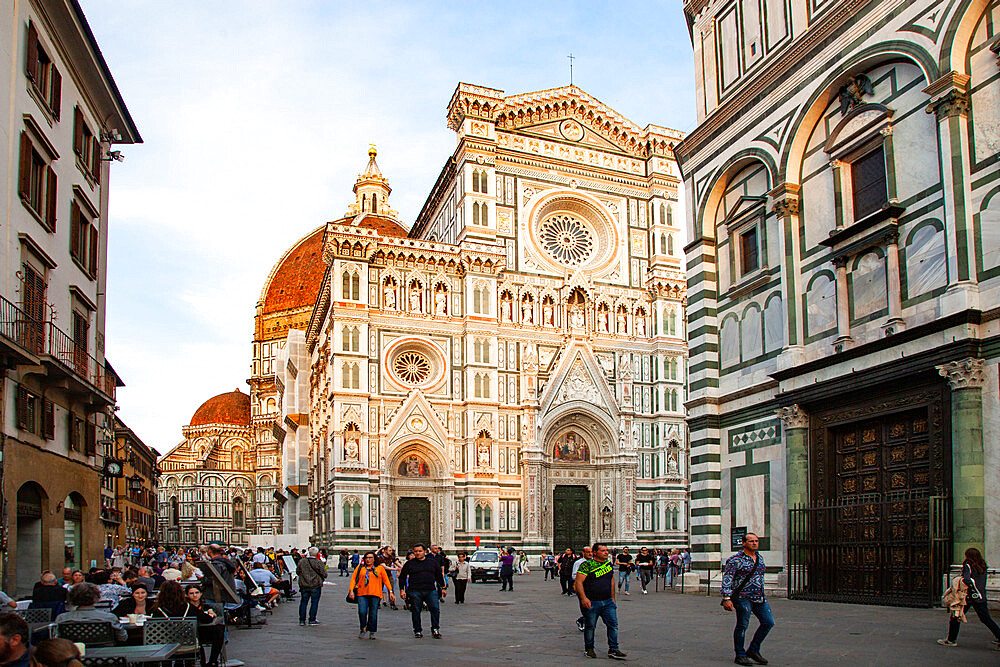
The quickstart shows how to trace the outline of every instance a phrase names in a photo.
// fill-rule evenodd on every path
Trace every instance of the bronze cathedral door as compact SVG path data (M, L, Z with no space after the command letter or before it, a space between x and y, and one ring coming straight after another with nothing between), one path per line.
M430 524L431 504L428 498L399 498L397 506L397 519L398 532L397 553L405 555L414 544L420 543L429 548L431 543L430 534Z
M590 544L590 509L589 492L586 486L577 486L559 485L554 488L553 495L553 548L557 553L571 547L578 554L584 546Z

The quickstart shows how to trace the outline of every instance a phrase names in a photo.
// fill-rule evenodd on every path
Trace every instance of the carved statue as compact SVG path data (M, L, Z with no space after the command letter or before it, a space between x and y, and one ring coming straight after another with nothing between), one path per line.
M667 470L668 474L673 475L679 475L679 467L677 459L677 451L673 451L668 455Z
M610 315L609 311L605 309L600 312L598 319L598 327L600 333L609 333L610 321Z
M616 333L623 334L627 332L627 323L625 311L622 308L617 311Z
M447 290L441 289L436 292L435 297L435 315L447 315Z
M550 327L554 326L554 310L550 302L543 302L542 311L542 315L543 325Z
M420 286L415 283L410 285L409 298L409 308L411 312L422 312L422 300Z
M502 298L500 306L501 320L505 322L512 322L512 306L510 296Z
M636 331L636 336L643 337L645 336L645 318L642 314L637 314L636 319L635 325Z
M490 446L485 442L481 442L477 444L477 466L481 468L489 467L490 463Z
M585 327L585 322L584 315L582 307L577 307L573 309L571 316L571 324L572 328L577 328L581 329Z
M612 514L611 510L607 505L601 510L602 530L602 534L609 536L612 534L613 528Z
M522 324L533 324L533 311L532 302L526 299L522 303Z
M385 310L396 310L396 304L395 285L390 282L385 284L384 291L384 297L383 301Z
M354 461L359 460L360 452L360 431L352 428L347 430L345 433L345 447L344 452L345 456L345 460Z

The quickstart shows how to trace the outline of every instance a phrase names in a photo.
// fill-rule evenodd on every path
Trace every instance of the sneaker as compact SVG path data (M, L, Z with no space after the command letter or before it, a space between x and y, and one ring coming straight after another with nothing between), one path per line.
M734 659L734 663L745 666L751 666L754 664L751 659L744 655L745 656L738 656Z
M321 623L317 620L311 620L313 621L309 621L308 625L311 626L319 626L320 624Z
M439 630L435 629L432 629L432 637L435 639L441 639L442 635Z
M582 622L578 620L576 622L577 627L580 632L584 632L585 630L585 623Z
M627 657L627 653L621 651L616 649L617 650L609 650L608 655L609 659L614 659L623 660Z
M752 652L748 651L747 656L756 663L760 665L767 665L768 661L758 652Z
M625 595L627 596L630 595L629 591L625 591L624 594Z
M950 647L955 647L957 646L957 642L953 642L948 640L949 639L940 639L936 641L940 645Z
M365 639L366 637L366 632L365 630L361 630L359 633L358 638L361 639Z
M648 591L645 589L643 589L642 592L643 595L648 594Z
M371 640L375 640L376 638L376 633L374 632L369 632L368 635L368 639Z
M597 658L596 651L592 648L585 650L585 655L589 658Z
M418 631L415 631L414 634L414 638L421 639L423 636L422 632Z
M304 620L300 620L299 623L300 626L306 626L306 621Z

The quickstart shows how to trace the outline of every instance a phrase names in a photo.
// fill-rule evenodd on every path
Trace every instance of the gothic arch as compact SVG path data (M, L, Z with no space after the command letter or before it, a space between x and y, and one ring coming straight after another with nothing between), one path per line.
M579 401L570 401L553 410L548 414L539 434L539 442L543 443L547 460L552 460L552 445L563 435L570 430L574 430L582 434L588 445L592 447L590 454L590 463L594 463L598 458L611 456L620 453L617 432L617 425L605 415L593 409L592 405Z
M382 472L392 477L399 477L397 472L400 465L407 456L414 454L420 457L427 465L429 469L428 477L420 479L442 479L452 476L446 461L446 452L438 445L427 440L420 439L416 440L412 439L403 442L391 449L388 454L385 468Z
M716 225L717 210L725 190L733 176L755 163L763 164L767 171L769 187L773 187L777 170L774 159L768 152L758 148L748 148L732 156L716 173L712 178L712 184L706 187L702 201L696 204L698 208L698 215L695 221L701 221L701 229L696 231L697 235L717 240Z

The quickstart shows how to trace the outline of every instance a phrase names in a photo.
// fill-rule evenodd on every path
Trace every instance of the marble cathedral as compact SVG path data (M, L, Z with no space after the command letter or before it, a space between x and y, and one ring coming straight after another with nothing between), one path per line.
M583 545L599 538L614 544L687 545L688 445L684 417L686 362L684 331L685 284L677 192L680 177L672 152L682 133L651 125L642 129L575 86L511 96L490 88L459 84L448 107L448 123L458 140L416 220L408 228L389 205L390 188L372 149L346 215L305 235L282 257L269 276L257 308L247 430L257 456L256 484L271 483L251 511L280 520L259 523L261 534L298 534L321 546L365 547L391 543L403 549L418 541L471 548L476 540L517 545L532 551Z

